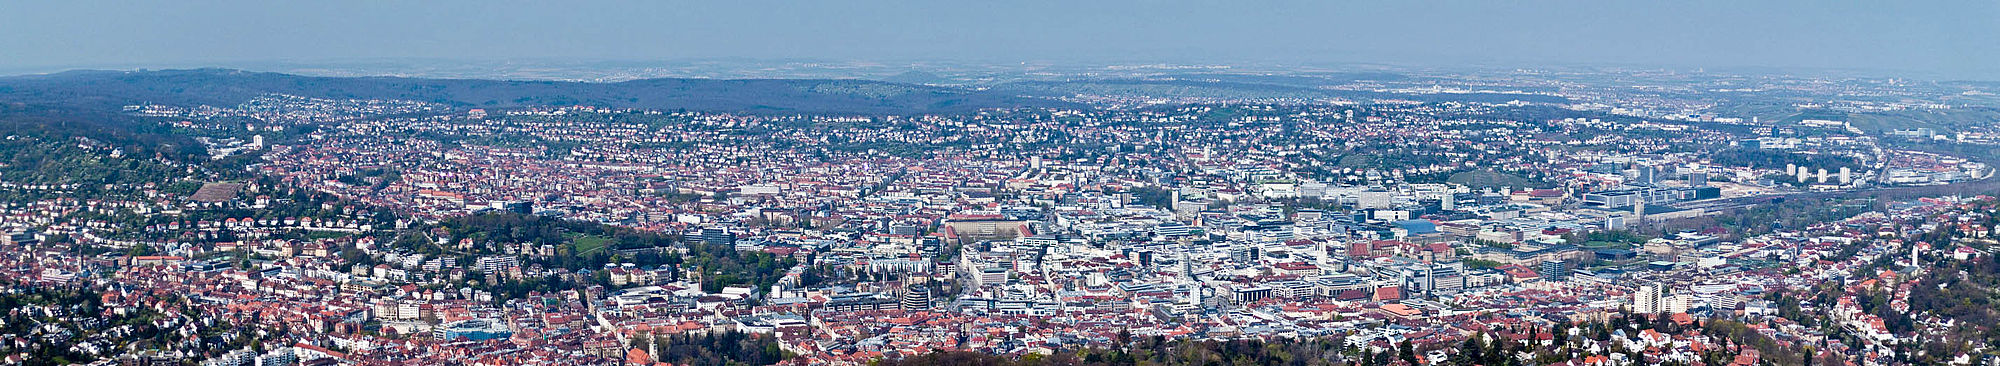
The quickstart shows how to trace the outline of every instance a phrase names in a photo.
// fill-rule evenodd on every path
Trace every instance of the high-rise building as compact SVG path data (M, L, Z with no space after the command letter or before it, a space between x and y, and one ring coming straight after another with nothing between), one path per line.
M1651 314L1660 313L1666 310L1666 286L1659 284L1648 284L1639 286L1633 294L1632 303L1630 310L1635 313Z
M1569 273L1566 262L1558 260L1543 261L1540 266L1540 275L1543 280L1561 282L1566 281Z
M1700 172L1698 171L1689 173L1687 179L1689 187L1704 187L1708 186L1708 176L1706 172Z
M929 310L932 301L930 292L928 288L917 284L905 285L904 293L900 304L902 309L908 311Z
M1658 168L1651 165L1639 165L1637 168L1637 175L1633 183L1639 185L1652 185L1657 184L1658 174Z
M1356 205L1356 209L1387 209L1392 208L1393 200L1395 193L1386 191L1366 191L1360 193L1357 198Z
M1261 258L1261 248L1245 243L1241 243L1241 245L1231 248L1230 253L1232 259L1239 263L1250 264L1257 263Z
M1416 291L1429 296L1447 296L1456 294L1464 288L1466 283L1466 272L1462 263L1454 261L1442 263L1422 263L1406 267L1400 273L1404 288Z

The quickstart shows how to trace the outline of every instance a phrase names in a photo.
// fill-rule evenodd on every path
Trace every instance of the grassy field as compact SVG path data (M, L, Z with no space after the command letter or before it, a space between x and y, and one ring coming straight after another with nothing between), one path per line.
M571 243L574 249L574 253L581 254L590 253L602 249L611 244L614 240L608 237L570 233L564 235L571 239Z

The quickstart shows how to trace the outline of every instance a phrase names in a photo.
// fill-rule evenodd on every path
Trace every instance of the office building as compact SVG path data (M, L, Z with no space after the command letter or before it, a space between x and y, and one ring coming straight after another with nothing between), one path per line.
M714 226L702 228L700 235L700 239L704 242L713 245L734 245L735 241L735 237L726 227Z

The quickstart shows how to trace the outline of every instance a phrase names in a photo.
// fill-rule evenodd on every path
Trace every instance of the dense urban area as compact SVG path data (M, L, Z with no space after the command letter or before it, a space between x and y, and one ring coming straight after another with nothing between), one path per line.
M1092 71L1115 78L979 82L934 75L922 85L844 81L776 85L789 99L831 95L878 102L854 113L779 101L743 110L655 105L643 97L509 98L493 86L397 84L320 93L279 76L200 70L0 78L0 93L91 101L58 106L0 98L0 183L0 365L1245 365L1983 365L2000 360L2000 183L1991 164L2000 160L2000 85L1888 79L1734 75L1653 70L1427 72L1288 76L1150 65ZM156 97L114 99L66 95L64 76L124 88ZM205 73L252 78L265 87L178 87ZM116 125L52 124L79 118L118 121Z

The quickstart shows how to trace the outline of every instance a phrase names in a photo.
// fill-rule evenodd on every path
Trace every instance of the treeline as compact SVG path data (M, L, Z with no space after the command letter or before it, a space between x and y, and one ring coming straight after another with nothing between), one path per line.
M1877 208L1880 203L1869 200L1843 200L1804 197L1795 199L1771 202L1737 210L1734 214L1713 216L1683 223L1692 225L1661 224L1650 227L1665 234L1672 230L1704 230L1718 228L1726 229L1729 233L1724 239L1748 237L1772 232L1778 229L1800 228L1815 224L1848 218Z
M49 190L0 189L0 197L12 202L19 202L61 197L99 197L106 193L132 193L123 191L109 192L109 185L132 187L155 182L161 189L171 191L175 188L186 188L185 192L172 193L190 193L197 185L186 187L174 187L174 183L186 174L182 169L133 155L128 150L123 158L110 158L112 146L93 139L36 137L28 135L11 135L0 139L0 181L17 184L72 186L73 189Z
M61 310L76 314L95 314L100 311L99 297L93 292L78 290L31 288L21 293L0 294L0 308L11 309L29 309L25 306L59 306ZM96 359L92 356L70 349L77 337L38 339L19 348L15 342L0 343L0 353L25 355L24 365L60 365L89 362ZM13 311L0 314L0 337L8 338L33 336L44 323L56 323L55 327L65 330L74 326L64 319L43 316L39 311Z
M1128 345L1122 349L1094 348L1056 352L1048 355L1031 354L1017 357L964 351L936 352L897 359L880 360L877 366L919 366L968 365L981 366L1130 365L1195 366L1218 365L1388 365L1407 356L1414 358L1414 349L1405 356L1399 352L1368 352L1329 338L1306 340L1276 340L1269 342L1253 339L1224 341L1168 340L1158 337L1143 337L1129 341L1130 336L1120 335Z
M1505 172L1489 169L1476 170L1453 173L1446 178L1445 182L1460 184L1475 188L1508 188L1519 189L1549 187L1554 185L1545 181Z
M61 102L35 103L0 103L0 135L44 138L49 140L66 141L81 137L101 142L107 147L123 149L127 155L145 158L162 157L179 162L200 163L207 159L206 148L190 137L173 133L170 127L157 121L118 113L118 106L87 101L66 100Z
M619 227L594 222L503 212L478 214L447 219L436 225L448 231L453 238L471 238L478 243L530 243L558 246L557 254L547 257L531 257L527 262L555 268L598 270L608 263L631 263L639 267L668 266L693 269L704 275L700 283L706 291L719 292L724 286L751 285L764 289L775 283L791 268L799 264L799 260L763 252L738 252L734 246L686 240L676 233L663 233ZM606 248L579 252L575 243L578 236L611 238ZM452 243L425 244L407 234L399 246L435 252ZM675 277L668 279L678 279L679 271L670 271Z
M563 219L543 216L501 212L492 212L451 218L441 221L437 226L447 229L454 238L473 238L477 240L504 243L528 243L552 245L568 244L570 240L564 233L599 236L613 238L615 247L627 249L644 248L671 245L678 237L658 233L618 227L593 222Z
M1804 168L1816 169L1825 169L1831 172L1836 172L1843 167L1849 168L1859 173L1867 168L1851 157L1822 154L1802 154L1771 150L1737 148L1717 151L1707 155L1712 163L1725 166L1746 166L1761 169L1783 169L1789 164Z
M684 245L689 249L684 259L685 265L705 273L714 274L703 278L701 284L704 291L712 292L720 292L723 287L738 285L752 285L760 289L768 288L783 276L791 268L799 264L799 260L789 257L782 257L766 252L739 252L731 245L714 245L698 241L689 241Z
M1143 187L1136 187L1127 192L1132 195L1133 203L1141 205L1155 207L1165 209L1172 209L1173 192L1169 189L1149 186Z
M1964 261L1942 260L1922 275L1911 289L1908 299L1909 309L1905 312L1896 312L1883 305L1880 312L1906 314L1899 317L1885 317L1885 324L1893 330L1911 331L1916 330L1908 314L1927 314L1952 321L1949 326L1939 325L1927 327L1926 331L1936 331L1917 337L1916 341L1899 344L1898 354L1915 363L1944 363L1957 354L1994 355L1993 346L2000 343L2000 314L2000 280L2000 256L1983 255ZM1865 296L1864 304L1888 303L1890 290L1883 290Z
M719 333L676 334L655 336L649 335L638 335L629 340L629 347L645 349L650 348L655 361L679 365L702 366L772 365L795 356L781 349L775 337L768 335L750 334L731 330Z
M404 234L395 246L426 254L472 256L497 254L496 245L523 243L555 246L555 254L548 256L529 256L524 263L573 270L598 270L608 263L632 263L639 266L655 266L681 263L677 255L667 255L665 250L646 250L634 255L619 256L619 249L669 248L679 241L679 236L605 225L600 223L507 212L490 212L449 218L429 227L416 227L416 231L442 229L446 235L438 240L473 240L472 250L462 252L449 249L458 243L429 243L423 235ZM582 248L576 241L584 237L607 238L609 242L600 248Z
M1456 343L1416 346L1407 341L1363 347L1352 346L1337 336L1304 339L1240 340L1166 340L1160 337L1132 337L1121 332L1113 346L1058 351L1051 354L997 355L964 351L943 351L877 361L878 366L921 366L946 365L1011 366L1075 365L1112 366L1309 365L1374 366L1405 365L1479 365L1490 366L1543 365L1598 356L1620 355L1644 363L1685 365L1689 363L1648 360L1643 350L1626 348L1619 337L1632 337L1645 329L1673 335L1694 332L1717 338L1724 346L1701 354L1704 364L1728 364L1744 349L1756 349L1762 353L1762 361L1778 365L1800 365L1811 359L1818 364L1842 359L1840 355L1819 353L1807 345L1783 345L1743 324L1729 321L1674 322L1664 314L1614 314L1604 321L1578 324L1560 323L1545 327L1539 326L1499 327L1471 335Z
M1702 328L1703 334L1714 337L1722 348L1702 353L1701 358L1704 363L1714 365L1729 364L1735 355L1727 350L1732 347L1740 347L1758 350L1764 361L1779 365L1800 365L1812 351L1804 348L1785 347L1779 344L1773 339L1762 334L1742 323L1728 320L1714 320L1706 323Z
M103 312L100 293L90 289L71 287L40 287L8 283L12 290L0 295L0 309L19 310L0 312L0 339L33 339L27 342L0 342L0 354L25 356L16 364L33 366L81 364L95 361L97 356L81 352L74 346L87 341L105 342L105 339L95 339L103 329L119 326L129 326L129 332L99 345L111 349L126 344L145 346L163 344L180 339L178 335L155 326L151 321L161 315L148 308L122 316Z
M1567 243L1582 245L1593 243L1605 243L1622 246L1628 246L1642 244L1653 238L1652 237L1627 230L1603 230L1586 233L1572 232L1563 236Z

